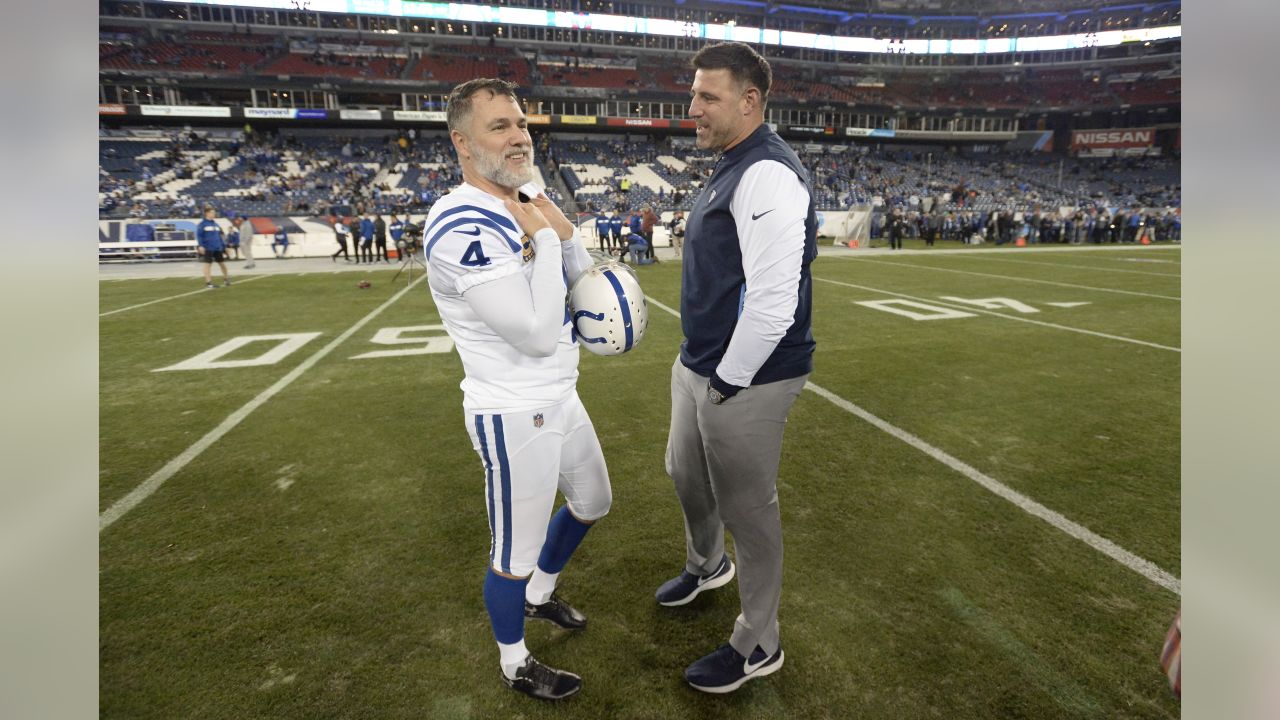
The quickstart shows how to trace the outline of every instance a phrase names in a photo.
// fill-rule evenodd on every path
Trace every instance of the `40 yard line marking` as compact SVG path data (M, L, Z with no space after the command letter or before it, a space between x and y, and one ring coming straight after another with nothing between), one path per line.
M807 382L805 388L886 433L928 455L998 496L1061 531L1171 592L1180 595L1180 580L1156 565L1005 485L914 435L895 426L812 382ZM649 297L648 302L679 318L679 312Z
M1051 285L1070 288L1154 298L1181 302L1181 297L1089 286L1036 279L946 268L902 262L879 261L866 258L860 258L849 256L838 256L842 259L855 260L861 262L879 264L902 268L915 269L921 269L987 277L1010 281Z
M884 294L976 313L980 313L1016 321L1083 334L1180 353L1180 348L1079 328L1072 327L983 309L963 304L951 303L943 300L920 297L813 276L813 280Z
M99 529L100 533L151 495L170 478L236 426L255 410L284 389L328 354L425 279L424 275L394 295L361 319L328 344L309 357L283 377L226 418L220 424L111 506L100 515Z
M995 258L987 256L979 259L987 261L1021 264L1046 268L1056 268L1079 269L1093 271L1132 274L1159 277L1180 279L1181 275L1177 273L1159 273L1134 270L1065 264L1053 262L1042 262L1026 260L1017 260L1006 258Z
M170 300L211 291L210 288L202 287L201 289L162 298L155 300L118 309L100 313L98 317L102 317L163 302ZM242 280L237 280L234 285L240 285L267 277L267 275L258 275ZM149 278L152 280L161 280L170 278L159 277L161 278ZM219 287L215 290L227 290L227 288Z

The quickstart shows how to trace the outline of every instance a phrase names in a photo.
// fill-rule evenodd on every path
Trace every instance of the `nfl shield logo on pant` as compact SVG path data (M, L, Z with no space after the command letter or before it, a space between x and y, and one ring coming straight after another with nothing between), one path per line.
M535 428L539 428L543 426L544 422L544 418L542 413L538 413L533 416L533 424Z

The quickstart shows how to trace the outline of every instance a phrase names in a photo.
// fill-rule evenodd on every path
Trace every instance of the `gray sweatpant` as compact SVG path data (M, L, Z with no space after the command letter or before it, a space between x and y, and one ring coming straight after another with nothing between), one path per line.
M733 532L741 610L729 643L741 654L749 657L757 645L772 656L780 644L777 615L780 601L783 556L782 533L776 486L782 439L788 412L804 386L809 375L748 387L718 406L706 399L707 379L686 368L677 358L672 370L672 415L666 457L666 470L672 478L684 513L688 571L703 576L715 570L724 554L724 529Z
M246 238L243 230L241 230L241 247L244 258L246 260L250 263L254 263L253 245L256 235L257 234L251 233Z

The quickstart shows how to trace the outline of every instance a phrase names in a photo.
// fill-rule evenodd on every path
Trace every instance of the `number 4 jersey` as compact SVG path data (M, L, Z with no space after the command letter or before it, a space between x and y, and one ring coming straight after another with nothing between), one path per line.
M529 282L533 276L535 247L503 205L503 200L466 182L441 198L432 208L424 224L423 242L429 270L429 284L434 302L462 360L465 376L461 384L464 395L464 407L468 413L505 413L545 407L562 401L573 394L578 373L579 351L566 310L555 352L547 358L523 354L480 319L466 299L467 290L520 273L524 277L523 292L514 292L506 301L513 312L532 312ZM590 265L590 258L577 239L561 244L566 292L569 280ZM538 187L528 184L519 190L532 197L540 192Z

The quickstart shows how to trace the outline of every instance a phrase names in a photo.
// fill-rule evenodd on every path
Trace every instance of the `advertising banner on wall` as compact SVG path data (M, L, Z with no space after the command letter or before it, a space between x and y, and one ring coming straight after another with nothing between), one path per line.
M446 112L440 111L417 111L395 110L393 113L393 119L397 121L440 122L445 122L447 118Z
M1150 147L1154 143L1155 135L1155 128L1126 128L1122 129L1082 130L1072 131L1071 150L1087 150L1108 149L1115 150Z
M141 115L148 116L191 117L231 117L230 107L186 106L156 105L140 105Z
M383 117L380 110L358 109L342 109L339 114L341 120L379 120Z

